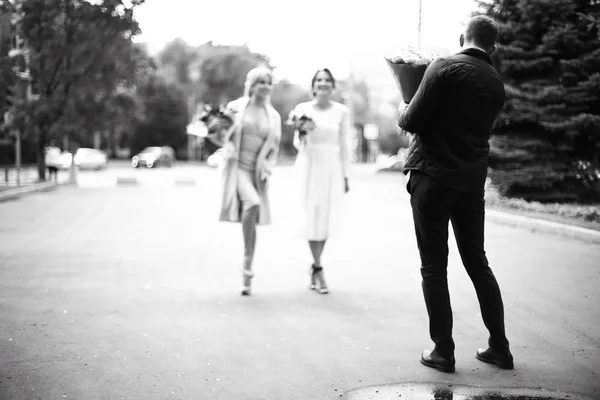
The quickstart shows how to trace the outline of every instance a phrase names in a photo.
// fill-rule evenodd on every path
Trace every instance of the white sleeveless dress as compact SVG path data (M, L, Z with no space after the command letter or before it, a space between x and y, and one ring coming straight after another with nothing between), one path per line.
M350 125L349 110L345 105L332 101L332 106L324 110L315 107L314 101L298 104L292 113L297 116L305 115L313 119L316 128L307 134L305 139L298 144L298 153L295 165L296 178L299 185L297 194L299 203L298 222L301 229L301 235L308 240L321 241L330 238L338 230L342 212L342 204L344 193L344 177L348 177L350 166L350 156L349 145Z

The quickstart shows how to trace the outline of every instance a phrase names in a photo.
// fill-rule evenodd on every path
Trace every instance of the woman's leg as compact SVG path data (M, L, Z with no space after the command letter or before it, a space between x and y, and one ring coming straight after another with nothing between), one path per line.
M326 245L326 240L319 241L309 240L309 246L314 260L314 264L317 266L321 266L321 256L324 249L325 243Z
M313 256L314 262L311 269L311 281L310 290L317 290L317 281L319 285L318 292L324 294L328 293L327 284L324 277L323 268L321 264L321 256L325 245L327 240L317 241L309 240L309 245L311 252Z
M241 224L244 243L243 282L244 287L242 294L246 295L250 294L250 282L253 275L252 270L252 266L255 250L257 238L256 226L258 222L260 202L260 197L252 182L252 173L241 170L239 172L237 190L242 206Z
M256 231L256 225L258 221L259 206L255 205L248 207L248 209L244 203L244 208L242 214L242 219L241 219L244 244L244 270L251 271L255 249L257 236Z

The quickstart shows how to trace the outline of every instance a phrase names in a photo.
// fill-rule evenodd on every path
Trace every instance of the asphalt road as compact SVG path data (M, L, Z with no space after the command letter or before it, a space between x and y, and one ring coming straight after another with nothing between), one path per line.
M350 399L357 390L375 385L416 383L464 385L486 388L540 388L600 398L600 301L600 245L493 224L487 224L487 252L504 294L508 333L517 368L505 372L475 360L475 350L486 345L487 338L472 285L460 263L455 244L451 243L449 277L455 320L457 373L447 375L419 365L420 350L431 347L420 285L419 263L408 201L400 174L374 174L371 167L356 168L345 203L343 231L327 244L323 261L331 293L324 297L308 290L310 255L308 247L294 229L293 195L294 177L290 167L278 167L271 183L274 224L259 229L253 297L240 297L242 245L240 225L217 222L219 176L216 169L185 165L169 169L133 170L124 165L114 165L105 171L79 174L80 187L66 187L0 203L0 399L20 400L41 399Z

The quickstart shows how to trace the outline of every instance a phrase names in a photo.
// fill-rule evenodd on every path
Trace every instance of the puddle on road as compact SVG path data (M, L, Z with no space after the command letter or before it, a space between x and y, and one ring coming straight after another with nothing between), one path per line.
M343 400L593 400L589 397L567 393L560 393L548 390L539 389L489 388L480 388L447 384L440 385L432 384L394 384L390 385L371 386L351 391L342 396Z

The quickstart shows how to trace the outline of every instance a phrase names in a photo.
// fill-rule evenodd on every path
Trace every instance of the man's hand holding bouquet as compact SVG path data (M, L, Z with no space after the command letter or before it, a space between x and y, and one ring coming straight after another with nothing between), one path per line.
M414 96L423 78L426 69L437 56L434 54L422 52L412 48L408 48L390 57L385 57L386 62L391 71L395 81L403 97L404 103L408 104Z

